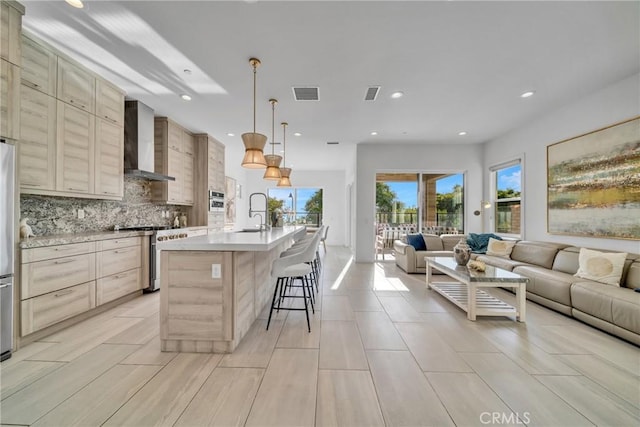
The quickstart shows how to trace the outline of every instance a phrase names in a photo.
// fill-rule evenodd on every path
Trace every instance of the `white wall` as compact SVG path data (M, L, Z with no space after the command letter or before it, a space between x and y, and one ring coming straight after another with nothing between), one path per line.
M346 227L346 194L345 172L337 170L327 171L298 171L294 169L291 175L292 187L305 188L323 188L323 224L330 226L326 241L327 245L344 246L346 241L345 237ZM268 188L276 188L276 182L262 179L265 170L246 170L246 191L244 191L245 203L250 193L257 192L266 193ZM258 224L259 218L252 220L248 219L248 205L244 210L236 212L239 217L246 217L248 225Z
M547 194L546 189L546 147L551 144L595 130L640 115L640 74L636 74L584 98L550 112L544 116L495 140L485 143L485 175L489 166L505 161L524 153L525 157L524 204L526 239L559 242L579 246L617 250L640 253L640 245L639 241L580 237L547 234L546 227ZM485 179L485 194L488 194L490 184ZM545 96L541 93L535 96Z
M480 218L472 215L474 209L469 207L479 206L482 199L482 167L483 147L479 145L427 145L405 144L359 144L357 148L356 193L356 262L374 262L375 181L376 172L396 172L465 173L465 229L470 232L481 230Z

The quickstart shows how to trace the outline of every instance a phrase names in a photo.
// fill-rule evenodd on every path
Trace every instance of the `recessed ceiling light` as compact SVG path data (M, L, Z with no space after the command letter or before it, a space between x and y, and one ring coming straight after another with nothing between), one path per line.
M460 136L464 136L467 135L467 132L465 131L461 131L457 134Z
M519 96L522 98L527 98L533 96L535 93L535 91L528 91L523 93Z
M227 136L232 137L236 135L233 133L227 133Z
M377 131L373 131L370 133L373 137L374 136L378 135L378 132Z
M189 101L193 98L192 97L186 94L182 94L181 96L180 94L181 99L183 99L185 101Z
M299 132L296 132L292 135L296 136L300 136L303 135Z
M80 0L65 0L68 4L76 8L78 8L80 9L84 7L84 5L82 1Z
M401 91L396 91L391 94L391 98L395 99L400 98L405 94Z

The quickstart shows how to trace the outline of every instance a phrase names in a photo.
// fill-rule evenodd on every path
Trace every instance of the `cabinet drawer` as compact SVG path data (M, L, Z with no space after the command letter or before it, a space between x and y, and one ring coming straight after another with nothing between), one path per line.
M127 238L122 238L105 240L101 242L102 245L101 250L109 250L127 247L133 246L140 245L141 237L129 237Z
M114 249L97 253L97 277L103 277L118 273L135 268L141 267L141 250L140 246L133 246L124 248Z
M24 300L40 295L66 288L95 279L95 253L91 253L73 256L46 260L22 265L21 286L21 299Z
M95 280L90 282L71 287L26 300L21 302L21 331L23 336L34 332L84 312L95 307Z
M97 279L96 284L96 305L100 305L137 291L141 289L141 268L136 268L124 272Z
M95 242L85 242L73 244L52 246L26 249L22 249L22 264L27 263L63 257L88 253L95 252Z

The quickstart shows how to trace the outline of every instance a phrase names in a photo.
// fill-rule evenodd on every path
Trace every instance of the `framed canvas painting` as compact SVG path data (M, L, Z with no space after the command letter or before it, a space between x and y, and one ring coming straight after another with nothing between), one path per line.
M640 240L640 116L636 118L551 145L547 147L547 226L549 234L559 234Z

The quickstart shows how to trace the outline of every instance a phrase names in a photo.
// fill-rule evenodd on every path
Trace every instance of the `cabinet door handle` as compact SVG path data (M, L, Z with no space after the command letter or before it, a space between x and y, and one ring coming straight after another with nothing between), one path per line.
M110 116L105 115L104 118L114 123L118 122L117 121L117 120L114 119L109 117Z
M54 264L57 265L67 264L75 261L75 259L71 259L69 260L59 261L55 261Z
M71 289L69 289L64 291L58 292L53 296L58 297L70 294L74 291Z
M40 187L43 185L41 184L36 184L24 183L20 183L21 186L34 187Z
M116 250L115 253L118 254L123 253L127 253L131 251L131 249L126 249L122 250Z
M70 187L68 187L67 190L74 191L79 191L83 192L86 190L74 188Z

